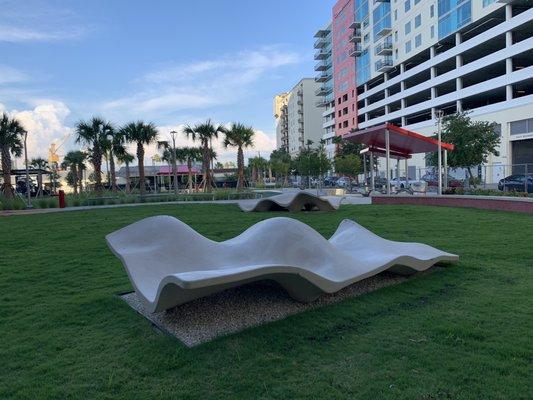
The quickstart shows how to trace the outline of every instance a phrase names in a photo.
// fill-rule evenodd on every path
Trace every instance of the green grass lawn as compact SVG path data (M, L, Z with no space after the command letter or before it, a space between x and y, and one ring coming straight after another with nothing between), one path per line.
M261 219L283 214L244 214L234 205L159 205L0 218L1 239L0 256L0 399L274 399L530 399L533 392L533 215L464 209L400 206L344 206L337 212L292 215L329 237L343 218L351 218L388 239L423 242L462 256L459 263L409 281L327 307L310 311L190 349L152 327L116 295L132 289L122 266L106 247L104 235L142 218L160 214L174 215L215 241L231 238Z

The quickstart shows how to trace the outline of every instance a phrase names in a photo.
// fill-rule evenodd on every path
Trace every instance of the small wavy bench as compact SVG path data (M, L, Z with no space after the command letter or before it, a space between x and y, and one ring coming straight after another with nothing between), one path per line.
M294 299L305 302L312 301L323 293L333 293L351 284L386 270L404 274L425 270L440 261L457 261L459 256L444 252L424 244L395 242L383 239L351 220L344 220L329 241L308 225L290 218L272 218L257 223L235 238L222 242L215 242L202 236L184 223L170 216L158 216L145 219L110 234L106 238L110 248L122 262L135 290L149 312L159 312L201 297L250 282L269 279L277 281Z
M333 211L338 209L343 198L341 197L330 199L323 198L308 191L293 192L285 193L266 198L240 201L239 206L243 211L248 212L286 211L294 212L307 211Z

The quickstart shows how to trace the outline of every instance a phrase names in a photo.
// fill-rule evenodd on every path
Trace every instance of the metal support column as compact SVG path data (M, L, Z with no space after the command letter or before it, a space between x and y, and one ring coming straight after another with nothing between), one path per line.
M373 191L375 190L375 186L374 167L374 157L372 152L370 152L370 167L371 185L371 190Z
M444 153L444 188L447 189L448 187L448 152L445 148Z

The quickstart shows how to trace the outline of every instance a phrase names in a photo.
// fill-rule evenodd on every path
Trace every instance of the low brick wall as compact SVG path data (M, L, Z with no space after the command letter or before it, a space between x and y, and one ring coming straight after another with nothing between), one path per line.
M457 196L453 195L435 196L378 196L372 196L372 204L400 204L417 205L436 206L459 207L464 207L493 210L522 212L523 213L533 213L533 199L523 198L502 197L492 196Z

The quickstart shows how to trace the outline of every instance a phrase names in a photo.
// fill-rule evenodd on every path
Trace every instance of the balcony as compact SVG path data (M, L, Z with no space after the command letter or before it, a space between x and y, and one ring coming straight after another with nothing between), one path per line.
M381 3L379 2L386 3L390 3L390 0L375 0L375 3Z
M356 20L354 20L349 26L350 29L356 29L361 28L361 22Z
M363 50L361 45L360 44L356 44L353 49L352 48L349 52L349 56L352 57L357 57L361 54Z
M315 95L318 96L325 96L332 92L332 88L331 87L321 86L315 91Z
M325 37L331 32L330 29L321 29L313 36L316 38L323 38Z
M303 106L303 101L302 100L298 100L297 103L298 106Z
M393 67L393 61L391 57L386 57L384 58L379 60L375 63L375 67L377 72L386 72L392 69Z
M315 66L315 71L325 71L331 68L331 62L329 61L325 62L324 61L317 63Z
M360 42L362 38L362 34L360 29L356 29L354 33L349 37L349 42L356 43L356 42Z
M315 82L325 82L329 81L332 77L332 75L328 73L323 73L315 77Z
M303 115L303 110L302 109L298 109L298 114Z
M393 49L393 47L392 42L383 42L385 43L380 43L375 49L375 54L378 55L383 56L392 55Z
M316 60L324 60L331 56L331 52L329 51L320 50L315 53L314 58Z
M383 37L387 35L391 34L392 30L393 29L389 26L383 26L376 34L377 37Z
M320 38L315 41L314 46L315 49L321 49L325 47L328 43L328 41L324 38Z

